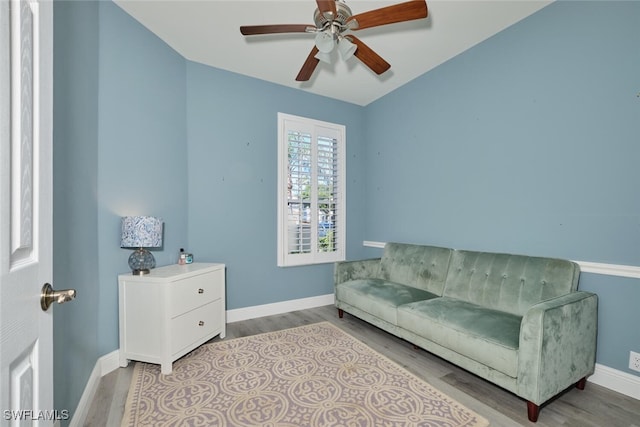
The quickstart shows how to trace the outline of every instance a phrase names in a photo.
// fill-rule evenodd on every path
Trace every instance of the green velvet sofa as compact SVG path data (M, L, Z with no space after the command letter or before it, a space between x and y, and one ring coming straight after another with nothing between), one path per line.
M527 400L529 421L536 422L542 404L574 384L580 389L584 388L587 376L594 372L597 328L597 294L577 290L580 271L578 264L565 260L517 255L456 250L438 247L387 242L382 258L335 263L335 305L341 318L345 311L449 361Z

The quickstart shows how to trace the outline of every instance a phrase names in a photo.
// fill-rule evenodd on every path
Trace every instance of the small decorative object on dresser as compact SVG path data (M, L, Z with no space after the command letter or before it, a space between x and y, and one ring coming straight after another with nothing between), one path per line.
M124 273L118 276L119 286L119 303L120 367L126 367L131 360L160 364L162 374L169 374L173 371L171 363L217 335L224 339L226 332L225 301L225 264L193 263L184 265L176 264L157 268L142 277Z

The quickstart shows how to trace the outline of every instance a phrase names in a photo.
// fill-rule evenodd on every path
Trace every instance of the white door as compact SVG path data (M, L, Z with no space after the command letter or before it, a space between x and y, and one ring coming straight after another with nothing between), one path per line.
M0 0L0 411L0 424L15 426L53 426L53 419L63 417L53 412L52 309L45 312L40 308L40 295L43 284L52 280L52 65L53 13L51 0Z

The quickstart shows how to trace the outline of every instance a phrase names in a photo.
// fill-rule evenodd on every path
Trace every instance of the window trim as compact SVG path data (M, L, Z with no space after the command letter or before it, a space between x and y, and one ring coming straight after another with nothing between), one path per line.
M278 112L278 165L277 194L277 266L283 267L329 263L346 260L346 127L343 125L292 115ZM312 133L314 141L319 128L331 129L337 136L337 170L338 182L337 209L335 213L337 234L336 239L336 250L332 252L321 252L317 250L318 224L317 212L311 212L311 219L310 223L312 240L311 246L314 250L309 253L289 254L287 245L289 236L287 207L288 203L286 187L288 182L288 140L287 135L288 123L300 123L300 129L313 129ZM311 189L312 194L316 194L318 186L317 179ZM317 160L313 161L313 169L316 170ZM316 172L312 172L312 176L316 177Z

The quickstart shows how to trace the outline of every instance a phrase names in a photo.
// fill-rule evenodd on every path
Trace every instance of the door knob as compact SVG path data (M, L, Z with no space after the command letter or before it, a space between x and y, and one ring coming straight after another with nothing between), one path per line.
M42 288L41 295L41 307L43 311L47 311L53 302L60 304L73 300L76 296L76 289L70 289L57 291L53 289L49 283L45 283Z

